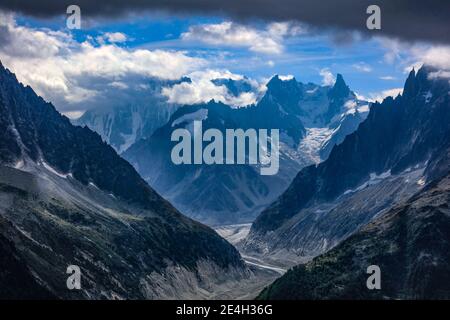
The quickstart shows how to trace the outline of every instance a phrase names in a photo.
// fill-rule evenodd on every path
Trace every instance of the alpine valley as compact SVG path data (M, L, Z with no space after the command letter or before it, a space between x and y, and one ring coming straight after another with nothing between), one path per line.
M427 65L409 73L402 94L372 103L356 95L339 73L331 86L299 82L293 77L273 76L259 94L249 79L216 78L211 82L233 98L252 92L258 97L253 104L236 106L213 100L192 104L170 103L162 91L181 84L193 84L189 76L172 81L149 78L142 99L131 105L119 100L116 106L90 108L79 119L69 120L0 64L0 265L0 299L249 299L367 299L450 298L450 86L446 73ZM261 164L218 165L214 164L173 164L170 153L177 142L170 138L175 129L186 129L194 136L194 122L201 122L203 130L217 129L225 136L227 129L278 129L280 134L279 172L273 176L260 174ZM370 264L379 266L382 273L381 290L366 290L367 268ZM67 290L67 268L76 264L82 271L81 290Z
M216 295L219 288L254 277L253 273L244 263L236 249L210 228L183 216L168 202L159 196L139 175L130 164L117 155L116 151L102 140L101 136L86 127L74 126L51 105L35 94L33 90L20 84L12 73L0 65L0 184L0 299L147 299L206 298ZM69 265L77 265L82 273L81 290L68 290L66 284L67 277L66 270Z
M339 73L333 87L299 82L294 78L272 77L266 85L266 90L255 104L236 108L214 100L201 104L176 106L165 124L146 137L137 140L123 154L148 183L186 215L215 227L218 233L238 248L247 266L284 275L262 291L257 298L270 299L387 298L391 299L448 298L450 294L449 218L448 177L450 170L450 122L449 83L440 70L425 65L420 70L411 72L406 80L402 94L373 103L358 99ZM203 130L216 129L225 134L226 129L280 129L280 171L274 176L259 175L259 165L175 165L170 157L175 142L171 140L171 133L180 127L194 132L194 121L201 121ZM369 291L366 287L366 267L377 264L382 270L383 290ZM216 79L215 84L224 86L235 96L252 89L244 80Z
M287 190L256 219L244 244L244 251L255 252L263 256L280 257L301 263L264 290L258 298L267 299L450 299L450 211L449 207L450 141L450 87L448 79L435 76L440 73L434 68L425 66L416 72L412 70L404 86L403 94L373 105L366 120L338 146L334 147L328 159L320 164L307 167L300 171ZM381 271L381 286L379 290L368 290L366 286L367 267L377 265Z
M234 224L251 223L261 211L283 192L301 168L312 163L317 163L326 158L334 145L342 142L345 136L354 131L367 115L369 110L369 103L359 100L346 84L342 76L338 75L334 86L320 86L312 83L304 84L294 78L286 79L275 76L268 82L266 92L256 104L237 108L218 102L212 101L202 104L181 106L172 115L166 124L157 130L150 136L134 143L123 155L152 187L183 213L197 220L213 226ZM243 130L278 129L280 133L280 148L279 173L269 176L261 175L259 165L175 165L171 160L171 150L177 143L171 140L171 133L178 128L186 128L193 136L194 121L202 121L202 130L217 129L225 136L227 129ZM242 81L218 79L214 83L226 86L231 94L241 94L240 88L249 88L242 85Z

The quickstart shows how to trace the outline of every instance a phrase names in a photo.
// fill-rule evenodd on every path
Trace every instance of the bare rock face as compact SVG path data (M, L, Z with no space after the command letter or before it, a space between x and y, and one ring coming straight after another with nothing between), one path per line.
M360 124L355 132L347 136L343 142L333 148L327 160L317 165L312 165L301 170L284 193L258 216L253 225L245 245L247 250L260 252L269 254L284 249L297 256L298 260L306 257L310 258L328 250L377 216L382 214L395 204L404 201L446 170L448 165L445 161L448 157L448 146L450 134L450 106L449 85L448 80L429 76L435 70L425 66L417 72L412 71L405 83L404 95L394 98L387 98L380 104L373 104L366 120Z
M259 299L450 299L450 174L433 182L405 203L394 207L381 217L376 219L328 252L316 258L305 265L300 265L292 269L261 292ZM369 265L377 265L381 272L381 290L370 290L365 286L368 275L366 271Z

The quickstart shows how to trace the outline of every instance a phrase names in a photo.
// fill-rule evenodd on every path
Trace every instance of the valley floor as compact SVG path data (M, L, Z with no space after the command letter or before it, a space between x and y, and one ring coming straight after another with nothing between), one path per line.
M244 281L238 283L233 286L221 288L210 298L215 299L254 299L260 292L263 289L286 272L287 270L284 266L275 264L273 261L268 262L260 257L252 256L249 255L240 251L242 257L254 276ZM216 232L232 244L239 250L240 248L239 244L248 234L250 230L251 224L240 224L219 226L215 228Z

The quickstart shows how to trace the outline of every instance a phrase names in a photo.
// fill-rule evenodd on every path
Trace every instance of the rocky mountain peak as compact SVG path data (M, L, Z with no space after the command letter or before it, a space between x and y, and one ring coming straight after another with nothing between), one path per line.
M397 99L386 99L372 108L366 120L359 125L358 130L347 136L343 142L333 148L328 159L317 166L306 167L299 173L285 193L259 216L253 225L253 230L271 230L275 229L310 203L314 201L330 201L340 195L347 190L351 190L361 185L370 178L370 174L380 174L386 171L396 175L406 169L425 162L433 152L440 152L442 146L448 138L450 130L449 121L449 85L448 81L430 77L430 68L424 67L416 73L412 70L405 84L405 92L403 96ZM339 80L333 89L340 90L344 88L343 81Z
M267 93L274 96L280 97L287 94L291 95L293 94L297 96L301 94L301 84L293 77L284 81L279 75L274 75L271 79L267 84Z
M348 86L344 80L342 75L338 72L336 79L336 81L329 93L329 96L336 99L342 98L346 98L350 93L350 90Z

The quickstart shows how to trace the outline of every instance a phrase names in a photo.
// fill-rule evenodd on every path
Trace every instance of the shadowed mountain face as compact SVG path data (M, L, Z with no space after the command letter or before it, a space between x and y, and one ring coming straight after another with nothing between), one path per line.
M339 114L341 107L351 93L350 89L346 84L341 74L337 74L336 81L332 89L328 92L328 96L330 100L330 105L324 117L328 123L335 115Z
M328 252L307 263L293 268L260 293L259 299L450 299L450 293L450 175L447 175L431 183L423 190L406 202L393 208L383 216L375 220ZM366 281L369 276L366 272L369 265L376 265L380 267L381 275L381 290L369 290L366 285ZM450 162L447 162L447 173L450 168Z
M343 142L333 148L328 159L318 165L309 166L301 170L287 190L274 202L258 216L243 244L244 252L276 260L289 266L310 261L313 258L328 251L375 218L380 217L397 204L402 203L418 192L429 182L441 176L448 167L448 151L450 132L450 118L449 85L447 79L434 77L435 70L424 66L417 73L413 71L407 79L403 96L385 99L382 104L373 104L366 120L360 124L355 132L347 136Z
M30 271L26 266L25 262L21 260L13 244L1 234L0 237L0 254L2 258L0 261L0 283L2 284L0 288L0 297L3 299L32 299L38 297L42 299L52 299L56 298L34 278Z
M22 298L156 298L197 297L202 286L210 287L228 272L235 278L245 276L247 271L237 251L212 230L183 216L148 186L130 164L124 160L94 132L87 128L75 127L52 106L36 95L30 87L25 87L18 83L14 75L0 65L0 186L0 250L7 257L2 262L5 267L0 274L0 295ZM82 273L82 291L68 291L66 285L66 267L72 264L78 265ZM25 287L21 281L31 278L35 279ZM161 284L162 274L168 278Z
M192 131L192 121L196 119L202 121L202 128L203 132L209 129L218 129L225 135L226 129L268 129L275 128L283 122L280 118L268 117L274 121L259 121L257 118L260 114L256 107L233 109L225 104L211 102L205 105L187 106L183 107L174 114L166 125L161 128L149 139L137 143L123 155L157 191L169 199L183 212L199 220L212 224L235 223L251 221L267 202L279 193L289 178L289 174L284 171L275 176L261 176L258 165L175 165L171 159L171 150L178 143L171 140L171 133L178 128L187 128ZM285 157L285 168L295 172L299 167L298 162ZM274 115L279 113L274 110Z
M113 149L103 142L100 136L86 127L82 128L73 126L67 118L59 114L52 105L36 95L30 87L24 87L18 83L14 75L0 65L0 94L1 98L0 113L0 130L4 133L0 140L0 160L2 164L14 165L21 160L29 159L34 162L44 162L62 174L71 174L73 178L85 184L92 182L101 189L111 193L122 200L134 203L149 209L158 206L166 206L164 200L155 193L126 161L119 157Z
M303 167L319 160L323 149L323 157L327 156L333 145L342 141L346 135L356 130L359 123L365 119L368 109L367 103L358 100L339 74L336 84L331 87L322 87L311 83L303 84L294 79L282 80L277 75L268 82L266 93L256 105L239 108L233 108L227 105L213 101L204 104L183 106L174 113L166 124L156 131L150 138L139 141L127 150L123 155L150 185L178 208L182 212L200 221L213 225L243 223L251 222L263 209L277 198L287 187L297 172ZM203 133L209 129L218 129L224 136L227 129L267 129L270 136L270 129L278 129L280 133L280 171L275 176L261 176L258 165L174 165L170 157L172 148L178 143L171 141L171 133L178 128L186 128L192 132L194 120L202 122ZM221 79L216 82L227 86L231 92L245 92L251 89L238 81Z
M367 119L359 126L358 130L346 137L345 141L334 148L327 160L317 166L313 165L302 170L295 178L287 190L257 218L252 228L253 234L262 234L276 229L307 207L322 202L331 201L342 195L347 191L356 189L371 178L371 174L377 176L383 174L393 175L398 174L409 168L425 162L436 152L441 152L447 141L450 133L449 85L447 79L431 79L433 70L423 67L416 74L413 70L406 81L403 96L385 99L382 104L374 104Z

